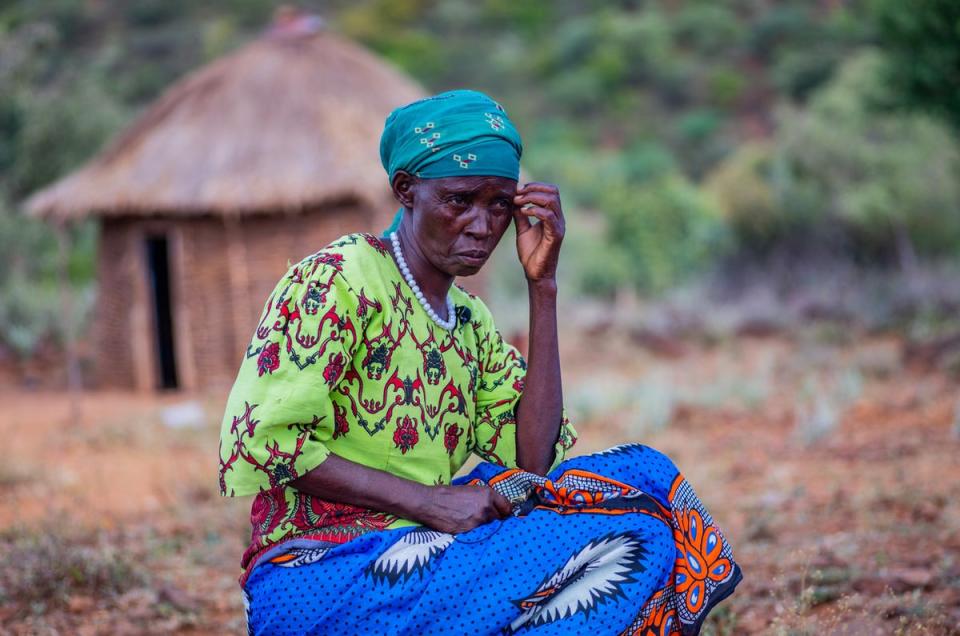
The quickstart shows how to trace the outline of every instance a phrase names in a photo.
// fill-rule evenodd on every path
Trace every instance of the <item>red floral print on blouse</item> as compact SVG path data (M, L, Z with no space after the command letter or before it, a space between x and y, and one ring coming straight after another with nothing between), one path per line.
M453 455L458 445L460 436L464 430L455 424L451 424L446 425L444 439L444 445L449 455Z
M415 446L419 440L419 435L416 426L416 421L412 419L408 416L404 416L403 420L399 422L393 436L395 445L399 448L403 454Z
M257 362L258 370L258 375L261 376L265 373L271 373L278 368L280 363L279 353L280 349L280 344L276 342L265 345L261 352Z
M328 385L333 386L340 376L345 366L345 359L343 355L338 353L331 357L323 372L323 376Z

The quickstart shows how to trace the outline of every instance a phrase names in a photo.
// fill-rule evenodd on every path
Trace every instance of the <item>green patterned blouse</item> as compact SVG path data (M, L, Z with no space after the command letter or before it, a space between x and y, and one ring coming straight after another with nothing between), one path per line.
M516 467L515 410L523 390L526 363L517 350L503 340L484 301L456 285L450 287L458 320L453 332L444 330L428 318L388 252L388 243L371 234L355 233L341 238L289 268L268 298L227 402L220 438L220 489L223 496L257 495L252 507L253 541L243 558L244 568L266 548L288 538L307 536L342 542L371 530L416 525L414 521L355 506L330 502L302 493L286 484L321 463L330 453L425 484L448 484L471 453L501 466ZM564 409L553 466L560 463L577 438Z

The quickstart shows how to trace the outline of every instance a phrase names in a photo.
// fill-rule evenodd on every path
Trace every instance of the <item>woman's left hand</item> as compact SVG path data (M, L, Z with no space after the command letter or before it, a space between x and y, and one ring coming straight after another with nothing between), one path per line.
M518 187L514 202L517 207L514 213L514 218L517 234L517 251L527 279L531 281L555 279L560 248L565 230L565 224L557 185L534 182ZM536 224L531 223L530 217L536 217L540 222Z

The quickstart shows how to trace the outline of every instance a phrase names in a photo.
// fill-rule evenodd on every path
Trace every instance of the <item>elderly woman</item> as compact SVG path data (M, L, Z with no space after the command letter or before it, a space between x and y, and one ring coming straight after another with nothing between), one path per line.
M502 106L479 92L454 90L399 108L387 118L380 154L401 209L386 235L348 234L290 267L268 299L227 404L220 444L220 489L225 496L254 495L252 544L242 557L242 584L251 634L486 634L491 633L594 634L694 634L713 605L731 593L741 577L724 537L671 461L657 450L631 443L590 455L566 458L577 437L562 404L556 309L556 270L565 227L557 187L539 182L518 186L521 140ZM528 359L503 340L484 301L454 284L455 277L478 273L512 222L516 228L517 253L529 284L530 326ZM467 476L454 477L472 453L482 460Z

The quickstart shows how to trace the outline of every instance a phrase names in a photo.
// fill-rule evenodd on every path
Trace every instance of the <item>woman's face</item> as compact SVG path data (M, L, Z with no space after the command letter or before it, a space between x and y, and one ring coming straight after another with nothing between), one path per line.
M515 205L513 200L517 190L517 181L506 177L479 176L418 179L406 173L397 173L393 183L394 193L410 214L405 214L404 225L409 224L412 235L424 257L436 268L453 276L469 276L478 272L493 252L511 222Z

